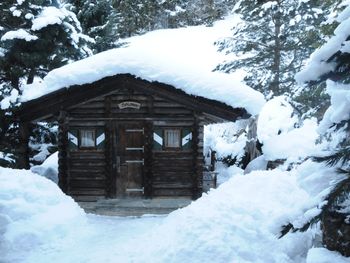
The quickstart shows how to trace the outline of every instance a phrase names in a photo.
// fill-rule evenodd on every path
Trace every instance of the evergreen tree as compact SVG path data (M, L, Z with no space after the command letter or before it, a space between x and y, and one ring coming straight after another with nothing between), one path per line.
M0 147L2 152L7 152L14 153L19 142L15 139L18 126L18 124L8 121L7 116L11 115L11 107L16 105L21 94L21 86L25 84L31 84L35 77L42 77L46 75L48 71L61 66L69 62L88 56L92 53L88 47L89 38L81 33L81 27L75 15L64 8L60 6L59 2L51 0L14 0L12 1L4 1L0 3L0 72L0 103L1 107L0 118L1 123L0 134Z
M297 79L301 82L326 82L328 92L331 98L331 104L325 113L319 129L324 132L324 136L330 140L331 144L331 153L325 156L315 158L316 161L325 162L331 166L336 166L340 172L344 175L343 179L336 184L324 202L321 213L310 220L307 224L297 230L290 224L284 228L284 234L291 229L295 231L300 230L305 230L312 224L321 220L323 233L323 241L327 248L333 250L337 250L345 256L350 256L349 243L350 245L350 138L350 74L350 50L349 46L350 34L350 7L349 3L345 5L345 0L343 5L338 4L336 8L347 6L336 18L337 26L332 37L319 49L312 55L309 64L302 72L297 75Z
M218 66L217 70L223 71L229 73L239 69L246 69L247 75L245 79L248 85L264 93L267 97L273 95L289 94L293 93L294 83L294 74L299 71L305 59L322 41L320 37L318 25L324 20L325 15L321 4L326 4L327 2L315 0L307 1L290 1L286 0L266 1L254 1L242 0L235 12L241 15L242 22L232 29L232 37L222 40L217 43L220 51L228 53L234 53L239 59L226 61Z
M192 0L188 1L180 0L172 0L168 1L163 1L161 4L161 10L162 12L159 17L162 18L163 23L163 27L172 28L188 26L205 24L209 25L216 20L223 18L227 14L232 10L237 1L223 0Z
M112 7L113 1L111 0L88 0L84 1L76 0L67 0L65 6L68 9L74 12L81 24L84 33L88 35L94 39L95 43L91 45L94 53L96 53L107 50L116 46L115 42L119 38L118 27L118 15L116 10Z
M114 4L118 14L118 24L119 22L118 34L122 37L129 37L135 35L140 34L156 29L156 25L157 17L159 10L159 3L155 0L142 1L140 0L116 0Z

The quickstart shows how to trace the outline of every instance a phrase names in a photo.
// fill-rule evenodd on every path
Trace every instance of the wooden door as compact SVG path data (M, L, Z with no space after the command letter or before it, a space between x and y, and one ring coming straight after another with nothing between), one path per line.
M116 160L117 174L116 183L117 197L143 197L144 193L144 177L143 173L144 167L144 128L142 124L134 123L116 123Z

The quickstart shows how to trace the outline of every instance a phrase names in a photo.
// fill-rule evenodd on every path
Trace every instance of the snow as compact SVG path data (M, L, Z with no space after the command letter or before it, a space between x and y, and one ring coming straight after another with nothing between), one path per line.
M247 166L244 171L245 174L249 173L253 171L260 170L266 170L267 168L268 161L266 159L264 155L262 155L258 157L249 162Z
M328 59L339 50L348 53L346 49L342 50L342 45L346 44L349 33L350 21L350 4L337 16L337 21L341 22L335 30L334 32L334 36L329 39L322 47L318 49L311 55L307 64L303 70L296 75L296 80L300 83L304 83L308 81L317 80L320 76L333 70L336 64L332 63L327 63Z
M45 244L50 244L60 237L74 234L79 235L73 230L85 223L85 216L83 210L69 197L64 195L54 183L44 178L34 175L29 171L0 168L0 234L0 253L2 262L18 262L19 258L23 253L27 253L38 246Z
M244 154L244 149L246 142L246 137L245 128L247 124L247 120L239 120L241 121L223 123L207 125L204 128L204 151L205 155L211 150L216 151L216 157L221 158L225 157L229 155L233 155L238 156L238 159L242 158Z
M342 257L339 253L330 251L324 248L313 248L309 250L307 259L306 263L349 263L350 259L348 258Z
M38 174L45 177L49 179L57 184L58 182L58 152L56 152L49 156L41 165L33 166L30 170L34 173Z
M307 119L300 128L296 128L287 132L274 136L267 140L265 140L262 148L266 159L269 160L286 159L290 162L305 158L312 155L321 150L321 145L315 145L315 144L319 137L319 135L317 131L318 127L316 119Z
M331 99L331 104L325 113L322 121L321 121L319 129L320 133L324 133L331 125L335 123L339 123L344 120L348 120L350 117L350 88L349 90L350 85L332 81L328 79L326 83L327 85L326 92L330 95Z
M26 31L23 29L19 29L15 31L9 31L4 34L1 38L1 41L3 41L17 39L22 39L29 42L29 41L33 41L38 39L39 38L30 34Z
M217 189L211 191L185 208L177 210L166 216L145 216L138 218L124 218L100 216L85 214L71 198L63 194L54 183L29 171L0 168L0 254L4 263L29 262L97 262L194 262L231 262L244 263L249 262L280 263L349 262L346 258L317 246L320 233L319 227L315 227L304 233L290 233L279 240L281 226L291 222L297 226L303 223L318 212L317 208L334 183L341 178L334 168L328 168L322 163L315 163L310 160L290 171L275 170L269 171L255 171L243 176L239 170L232 169L225 171L234 175ZM46 164L49 168L58 163L56 156ZM339 261L326 261L333 259Z
M307 119L298 127L298 121L297 117L293 115L293 107L288 103L287 98L283 96L279 96L274 98L266 103L259 115L257 130L257 135L259 140L263 145L262 149L263 151L265 160L288 159L287 163L298 161L321 151L323 145L315 145L319 137L317 120L313 118Z
M14 89L13 89L10 94L10 95L6 97L2 100L0 102L0 107L3 111L4 110L10 107L11 103L15 103L18 98L19 92L18 94L18 90Z
M47 25L61 24L63 20L64 20L66 16L62 11L62 10L52 6L48 6L50 7L45 7L42 11L39 16L32 20L32 25L31 30L36 31L40 30L43 28L49 26Z
M28 101L62 88L78 84L92 83L104 77L128 73L149 81L156 81L169 84L190 94L224 102L230 106L246 108L248 112L254 115L258 113L265 102L262 94L250 88L241 82L243 76L239 74L228 74L212 71L224 58L224 54L218 53L214 44L219 38L231 35L230 29L236 18L228 18L217 23L212 27L201 26L153 31L144 35L126 39L124 47L103 52L82 60L70 64L52 71L44 78L43 82L33 84L24 87L22 101Z
M278 96L268 101L264 106L259 114L258 123L257 134L259 141L263 143L267 140L283 132L289 131L294 128L297 121L297 119L293 114L293 109L291 105L287 102L287 97L283 96Z

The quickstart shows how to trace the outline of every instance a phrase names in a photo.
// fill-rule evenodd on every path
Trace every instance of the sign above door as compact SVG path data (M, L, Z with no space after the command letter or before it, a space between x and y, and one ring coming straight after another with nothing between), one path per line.
M124 109L129 108L136 109L140 109L141 105L141 103L134 101L125 101L118 104L119 109Z

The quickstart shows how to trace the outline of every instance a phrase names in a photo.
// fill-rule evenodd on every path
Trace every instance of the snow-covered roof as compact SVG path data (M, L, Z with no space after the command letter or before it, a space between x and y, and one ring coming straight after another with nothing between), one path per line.
M139 36L126 39L124 47L106 51L51 71L42 81L38 81L24 87L22 101L28 101L65 87L90 83L94 82L108 76L128 73L148 81L155 81L171 85L189 94L223 102L235 108L245 108L250 114L257 115L265 102L263 95L242 83L242 74L228 74L212 71L216 66L226 58L223 54L218 52L214 44L219 38L229 36L231 27L236 23L235 18L228 18L210 27L200 26L176 29L158 30Z

